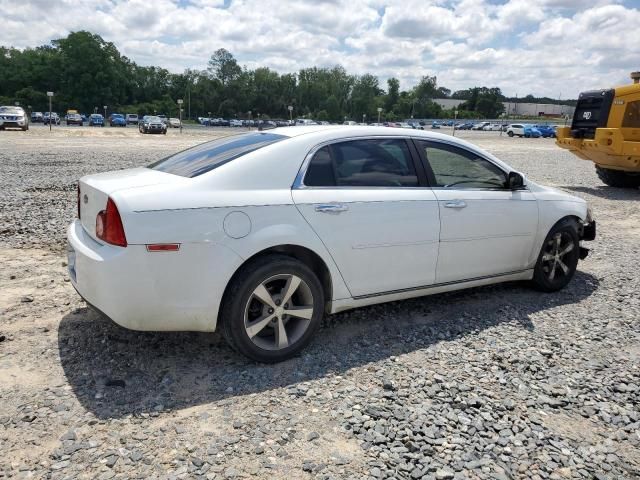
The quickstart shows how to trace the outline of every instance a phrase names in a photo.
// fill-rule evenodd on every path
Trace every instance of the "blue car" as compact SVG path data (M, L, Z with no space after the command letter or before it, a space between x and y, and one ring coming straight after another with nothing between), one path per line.
M556 136L556 132L554 128L552 126L546 125L538 125L536 127L544 138L552 137L552 138Z
M126 127L127 124L125 116L122 114L116 113L112 113L109 118L109 122L111 127L118 126L122 127Z
M542 135L540 131L536 126L532 125L524 125L524 137L529 138L538 138L542 136Z
M99 126L104 127L104 119L102 115L100 114L91 114L89 118L89 126Z

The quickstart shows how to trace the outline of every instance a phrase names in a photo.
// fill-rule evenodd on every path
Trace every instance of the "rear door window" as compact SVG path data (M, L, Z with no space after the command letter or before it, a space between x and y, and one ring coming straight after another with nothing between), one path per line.
M272 133L257 132L238 135L233 135L202 144L175 154L152 164L147 168L190 178L201 175L235 159L271 144L284 140L289 137Z
M419 183L412 157L407 142L403 139L364 139L341 142L320 149L311 160L304 182L306 186L372 187L417 187Z

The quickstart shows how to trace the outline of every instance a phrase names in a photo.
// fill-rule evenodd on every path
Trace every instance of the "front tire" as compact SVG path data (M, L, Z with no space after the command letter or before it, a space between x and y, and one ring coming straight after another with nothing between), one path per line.
M514 135L515 134L511 131L510 131L507 133L509 137L513 137Z
M596 165L596 173L602 182L609 186L620 188L636 188L640 187L640 174L633 174L626 172L617 170L607 169Z
M324 311L324 293L320 282L312 270L303 263L285 255L270 255L258 259L244 266L229 286L224 299L220 320L222 333L227 342L237 351L252 359L260 362L271 363L282 361L295 355L307 345L319 327Z
M564 288L572 279L576 271L580 253L578 230L576 221L571 219L564 219L556 224L548 234L544 241L534 270L533 283L534 287L545 292L553 292Z

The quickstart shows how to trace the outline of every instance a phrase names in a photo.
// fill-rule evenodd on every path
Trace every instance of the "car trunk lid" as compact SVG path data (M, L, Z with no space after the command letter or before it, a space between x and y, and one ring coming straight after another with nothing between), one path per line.
M109 196L118 191L161 184L170 184L187 180L182 177L146 168L131 169L97 174L82 177L79 182L79 190L78 197L80 218L83 228L92 238L97 239L96 232L96 217L101 210L105 209Z

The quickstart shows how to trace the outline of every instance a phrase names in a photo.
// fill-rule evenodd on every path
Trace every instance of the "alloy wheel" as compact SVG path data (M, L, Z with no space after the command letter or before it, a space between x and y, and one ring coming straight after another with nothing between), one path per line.
M569 275L571 271L570 267L565 262L566 255L573 251L575 247L574 239L567 232L557 232L547 241L542 258L542 263L543 271L550 282L556 280L560 277Z
M281 350L293 345L301 339L311 323L314 310L314 299L310 288L304 280L294 274L279 274L271 277L262 282L254 289L247 302L244 314L244 325L247 336L258 347L267 350Z

